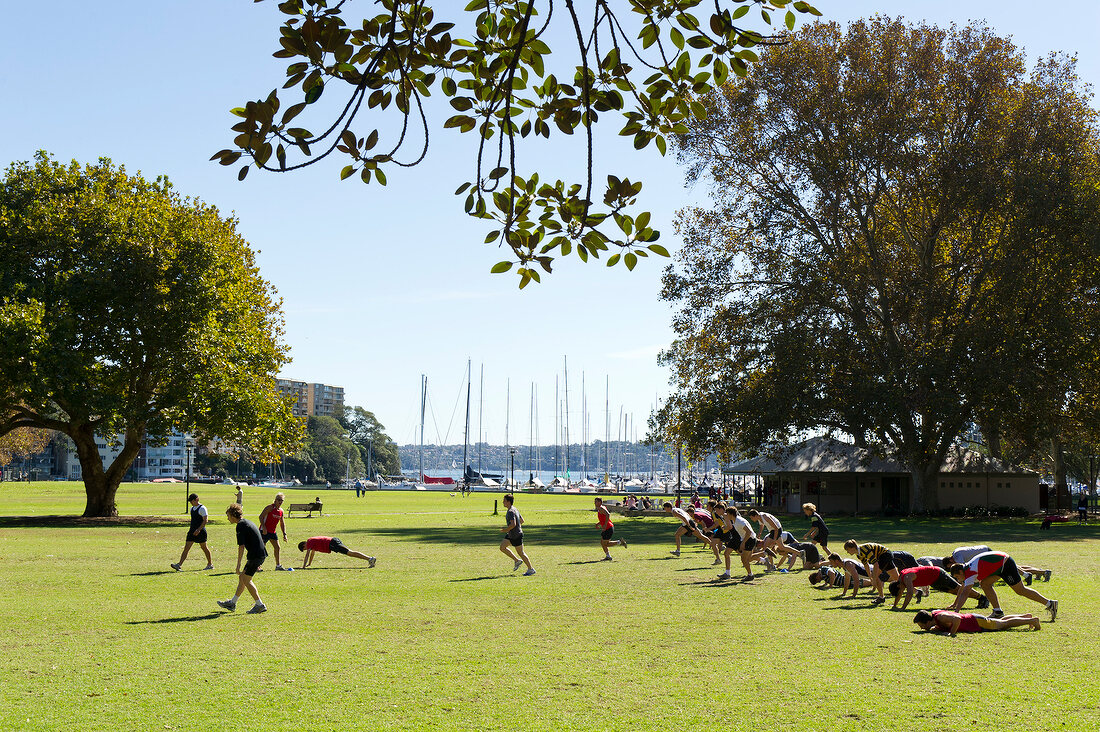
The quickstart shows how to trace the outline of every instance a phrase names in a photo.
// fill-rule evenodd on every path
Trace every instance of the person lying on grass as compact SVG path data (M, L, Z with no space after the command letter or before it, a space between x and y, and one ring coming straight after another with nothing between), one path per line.
M376 563L376 557L370 556L360 552L348 549L338 537L328 537L318 536L298 543L299 550L305 552L302 569L310 566L316 553L337 553L360 559L366 560L372 569Z
M958 632L973 633L1005 630L1026 625L1030 626L1033 630L1040 630L1041 624L1040 619L1031 614L1011 615L995 618L969 613L962 614L946 610L919 611L914 615L913 622L926 631L938 633L945 633L954 638Z
M903 590L905 590L905 598L900 610L906 610L915 593L918 604L922 595L928 596L931 589L957 596L959 584L941 568L933 566L919 566L904 569L900 572L899 580L889 583L889 592L894 598L892 609L896 609ZM987 598L970 587L966 597L977 600L979 610L989 606Z

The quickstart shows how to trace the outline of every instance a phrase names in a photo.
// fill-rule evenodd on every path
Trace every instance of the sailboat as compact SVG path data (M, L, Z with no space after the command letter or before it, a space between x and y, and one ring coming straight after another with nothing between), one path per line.
M455 487L456 481L450 477L431 477L424 474L423 461L424 433L425 425L425 416L427 396L427 376L422 374L420 437L418 452L418 471L420 482L415 486L415 490L443 490L450 491Z

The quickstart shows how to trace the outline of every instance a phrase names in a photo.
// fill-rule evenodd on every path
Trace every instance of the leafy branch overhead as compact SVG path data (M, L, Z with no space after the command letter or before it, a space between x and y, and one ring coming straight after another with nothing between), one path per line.
M806 2L786 0L590 0L580 11L575 0L532 2L516 0L472 0L462 12L447 5L444 20L423 0L379 0L382 12L371 17L351 18L349 0L287 0L278 6L286 16L275 57L291 59L284 88L301 97L285 108L277 90L236 110L235 149L221 150L211 158L227 166L243 161L238 177L243 180L252 166L275 172L295 171L338 153L348 159L339 176L386 185L388 170L418 165L427 156L431 130L425 99L439 90L455 112L441 126L478 136L477 161L471 161L472 179L458 187L467 215L493 222L485 241L510 248L510 256L492 268L497 273L516 270L521 288L552 269L553 258L574 253L584 262L610 251L608 266L622 262L629 270L650 253L667 257L647 212L631 213L643 184L609 174L594 195L593 130L601 113L617 112L623 118L619 134L633 138L636 150L653 144L664 155L667 136L687 133L686 121L706 113L696 99L724 83L731 73L743 76L757 56L752 47L782 42L783 36L770 34L775 21L793 30L797 14L821 14ZM520 174L516 163L517 143L525 138L550 138L552 130L568 136L582 129L585 139L584 182L542 181L536 172ZM328 117L315 106L322 132L304 127L296 119L326 93L343 95ZM552 38L567 38L572 79L560 79L549 68ZM769 35L740 25L751 11L757 11Z

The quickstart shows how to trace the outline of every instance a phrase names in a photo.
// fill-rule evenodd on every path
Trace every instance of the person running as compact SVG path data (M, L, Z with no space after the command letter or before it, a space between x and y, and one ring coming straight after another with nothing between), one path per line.
M504 496L503 501L506 511L506 526L499 530L505 534L500 544L500 551L514 561L513 573L522 565L526 563L527 569L523 576L531 576L536 573L524 547L522 526L524 521L518 510L514 508L514 495L509 493Z
M903 589L905 590L905 597L901 610L905 611L915 594L917 604L921 601L922 595L927 596L931 589L957 596L959 585L946 571L939 567L921 565L921 566L902 569L899 575L899 579L890 583L889 592L894 598L892 609L896 609ZM978 608L983 609L988 606L988 599L971 588L966 596L978 600Z
M990 603L993 609L990 617L997 618L1005 616L1000 606L998 597L993 587L998 579L1003 580L1015 593L1035 602L1043 604L1050 615L1050 621L1054 623L1058 610L1058 601L1046 598L1035 590L1024 586L1018 567L1012 557L1002 552L989 552L978 555L965 565L956 563L949 569L951 576L961 584L955 602L951 609L957 611L961 609L967 597L966 590L975 584L979 584Z
M183 550L179 562L170 565L175 571L180 571L194 543L198 543L207 558L208 563L204 570L214 570L211 553L207 545L208 537L206 527L208 520L208 510L199 502L197 494L192 493L187 497L191 507L189 508L190 523Z
M666 513L674 516L681 521L681 525L674 534L674 538L676 549L669 552L675 556L680 556L681 552L681 537L691 534L708 545L712 545L711 540L706 537L699 529L698 525L688 512L678 507L674 507L672 503L666 501L663 505L663 509Z
M706 538L714 554L714 565L722 564L719 556L719 548L720 544L714 532L716 527L715 517L711 511L706 509L689 506L686 510L689 515L696 523L700 531Z
M377 561L376 557L370 556L360 552L348 549L344 543L337 537L318 536L298 543L299 551L305 552L302 569L309 567L312 563L316 553L337 553L368 561L368 568L374 568Z
M880 604L885 602L884 587L885 579L897 580L898 574L894 565L891 551L881 544L873 543L858 544L855 539L850 539L844 543L845 550L854 555L864 566L878 596L871 604Z
M234 503L226 509L227 520L236 525L236 536L238 547L238 556L236 570L238 577L238 583L235 594L229 599L216 602L219 606L234 612L239 597L246 591L253 597L255 605L247 612L251 614L263 613L268 609L261 599L254 582L253 577L267 557L265 545L257 526L243 517L243 510L240 504ZM245 562L242 570L242 557Z
M1041 621L1036 616L1028 614L1005 616L997 618L968 613L964 614L946 610L935 610L931 611L919 610L912 621L927 632L945 633L954 638L958 632L971 633L998 631L1027 625L1034 630L1041 630Z
M612 538L614 534L614 526L611 520L609 511L603 504L602 498L596 497L594 500L595 510L597 514L598 522L598 526L602 529L601 536L601 546L606 554L601 561L612 561L612 557L609 550L610 546L622 546L623 549L627 548L627 543L625 539L620 539L616 540Z
M853 599L862 587L874 587L869 574L862 564L854 560L842 557L834 552L828 556L829 565L833 568L844 572L845 579L841 594L838 599L845 597L850 586L851 590Z
M817 511L816 505L812 503L804 503L802 507L802 511L811 521L811 529L804 535L803 539L808 540L821 546L822 551L826 556L830 554L828 543L829 531L827 526L823 519Z
M728 507L725 512L725 516L732 522L733 536L726 542L725 557L726 570L723 574L719 575L719 579L730 579L730 557L733 552L738 552L746 572L745 580L754 580L755 576L752 571L751 564L757 543L757 537L748 520L741 516L736 507Z
M281 565L280 546L276 532L276 528L281 530L283 541L287 541L284 519L284 513L281 507L285 500L285 495L281 492L276 494L272 503L265 507L259 516L259 524L261 528L261 534L265 544L270 542L273 547L277 571L293 571L293 567L285 567Z

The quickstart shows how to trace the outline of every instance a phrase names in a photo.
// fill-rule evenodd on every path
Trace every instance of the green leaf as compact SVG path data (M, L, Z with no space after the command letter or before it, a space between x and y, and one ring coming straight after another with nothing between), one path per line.
M670 255L666 248L658 244L651 244L646 248L650 251L660 256L666 257L670 257Z
M491 273L496 274L505 273L512 269L514 263L510 261L501 261L493 266L491 269Z
M318 81L315 85L310 88L305 94L304 100L306 104L311 104L317 101L321 96L324 90L324 81Z
M637 263L637 256L632 252L628 252L624 257L624 262L628 271L632 271Z
M346 165L342 170L340 174L340 179L344 180L354 174L355 170L354 165Z

